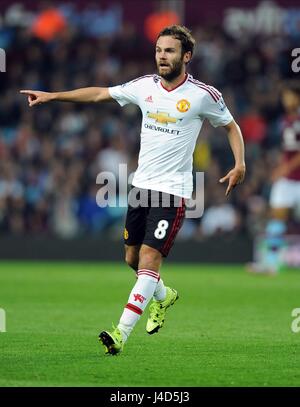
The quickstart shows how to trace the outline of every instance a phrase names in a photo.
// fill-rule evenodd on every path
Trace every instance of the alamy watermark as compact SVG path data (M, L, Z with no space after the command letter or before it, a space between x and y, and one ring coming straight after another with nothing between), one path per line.
M292 321L291 328L292 332L295 333L299 333L300 331L300 308L296 308L292 310L291 316L294 318L296 318Z
M176 181L173 174L163 174L163 180L156 180L154 188L148 189L130 187L134 174L128 175L128 171L127 164L120 164L119 167L118 175L107 171L99 173L96 179L96 183L100 186L96 196L96 202L99 207L127 207L128 203L133 207L162 207L166 208L183 206L183 200L182 195L186 195L185 187L192 189L192 184L194 192L192 198L184 198L185 214L185 218L199 218L203 215L204 209L204 172L195 172L194 183L190 172L184 172L176 175ZM163 192L157 192L165 190L167 184L172 184L174 187L173 195ZM153 185L153 181L149 180L149 185Z
M4 309L0 308L0 333L2 332L6 332L6 314Z
M6 53L4 49L0 48L0 72L6 72Z
M300 48L294 48L291 53L291 56L295 58L292 63L291 68L294 73L299 73L300 71Z

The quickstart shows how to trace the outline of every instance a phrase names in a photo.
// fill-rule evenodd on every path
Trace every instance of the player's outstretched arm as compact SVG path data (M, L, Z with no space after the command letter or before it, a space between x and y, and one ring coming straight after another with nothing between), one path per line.
M33 90L22 90L19 92L28 96L28 102L30 107L40 104L45 103L52 101L76 102L85 103L95 103L113 100L109 93L108 88L92 87L85 88L81 88L69 91L61 92L45 92Z
M219 182L223 183L228 180L228 186L226 190L226 197L236 185L242 183L244 179L246 170L245 161L244 144L243 139L240 128L234 120L228 124L228 125L224 126L228 133L228 137L230 144L235 160L235 164L234 168L229 171L224 177L219 180Z

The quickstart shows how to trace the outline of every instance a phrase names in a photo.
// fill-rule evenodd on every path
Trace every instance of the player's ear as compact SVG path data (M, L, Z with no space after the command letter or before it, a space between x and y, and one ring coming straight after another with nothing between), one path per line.
M190 62L192 57L191 51L189 51L185 53L184 56L183 60L186 64Z

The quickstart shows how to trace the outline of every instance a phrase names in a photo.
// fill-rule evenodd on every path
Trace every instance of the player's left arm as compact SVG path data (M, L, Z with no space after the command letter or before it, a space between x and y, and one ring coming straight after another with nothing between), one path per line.
M236 122L233 119L229 124L223 126L226 130L230 145L234 156L235 162L235 166L222 178L218 181L221 183L228 181L228 186L226 190L226 197L236 185L242 183L244 179L246 170L245 159L245 152L244 143L242 135L240 128Z

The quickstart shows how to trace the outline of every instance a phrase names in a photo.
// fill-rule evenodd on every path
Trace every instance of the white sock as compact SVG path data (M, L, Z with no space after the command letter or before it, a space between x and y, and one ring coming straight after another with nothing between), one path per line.
M159 279L159 273L151 270L145 269L140 269L137 274L138 278L130 294L129 298L119 322L118 327L121 331L124 342L125 342L145 309L147 305L153 296Z
M163 301L166 297L166 288L161 278L158 282L153 296L156 301Z

